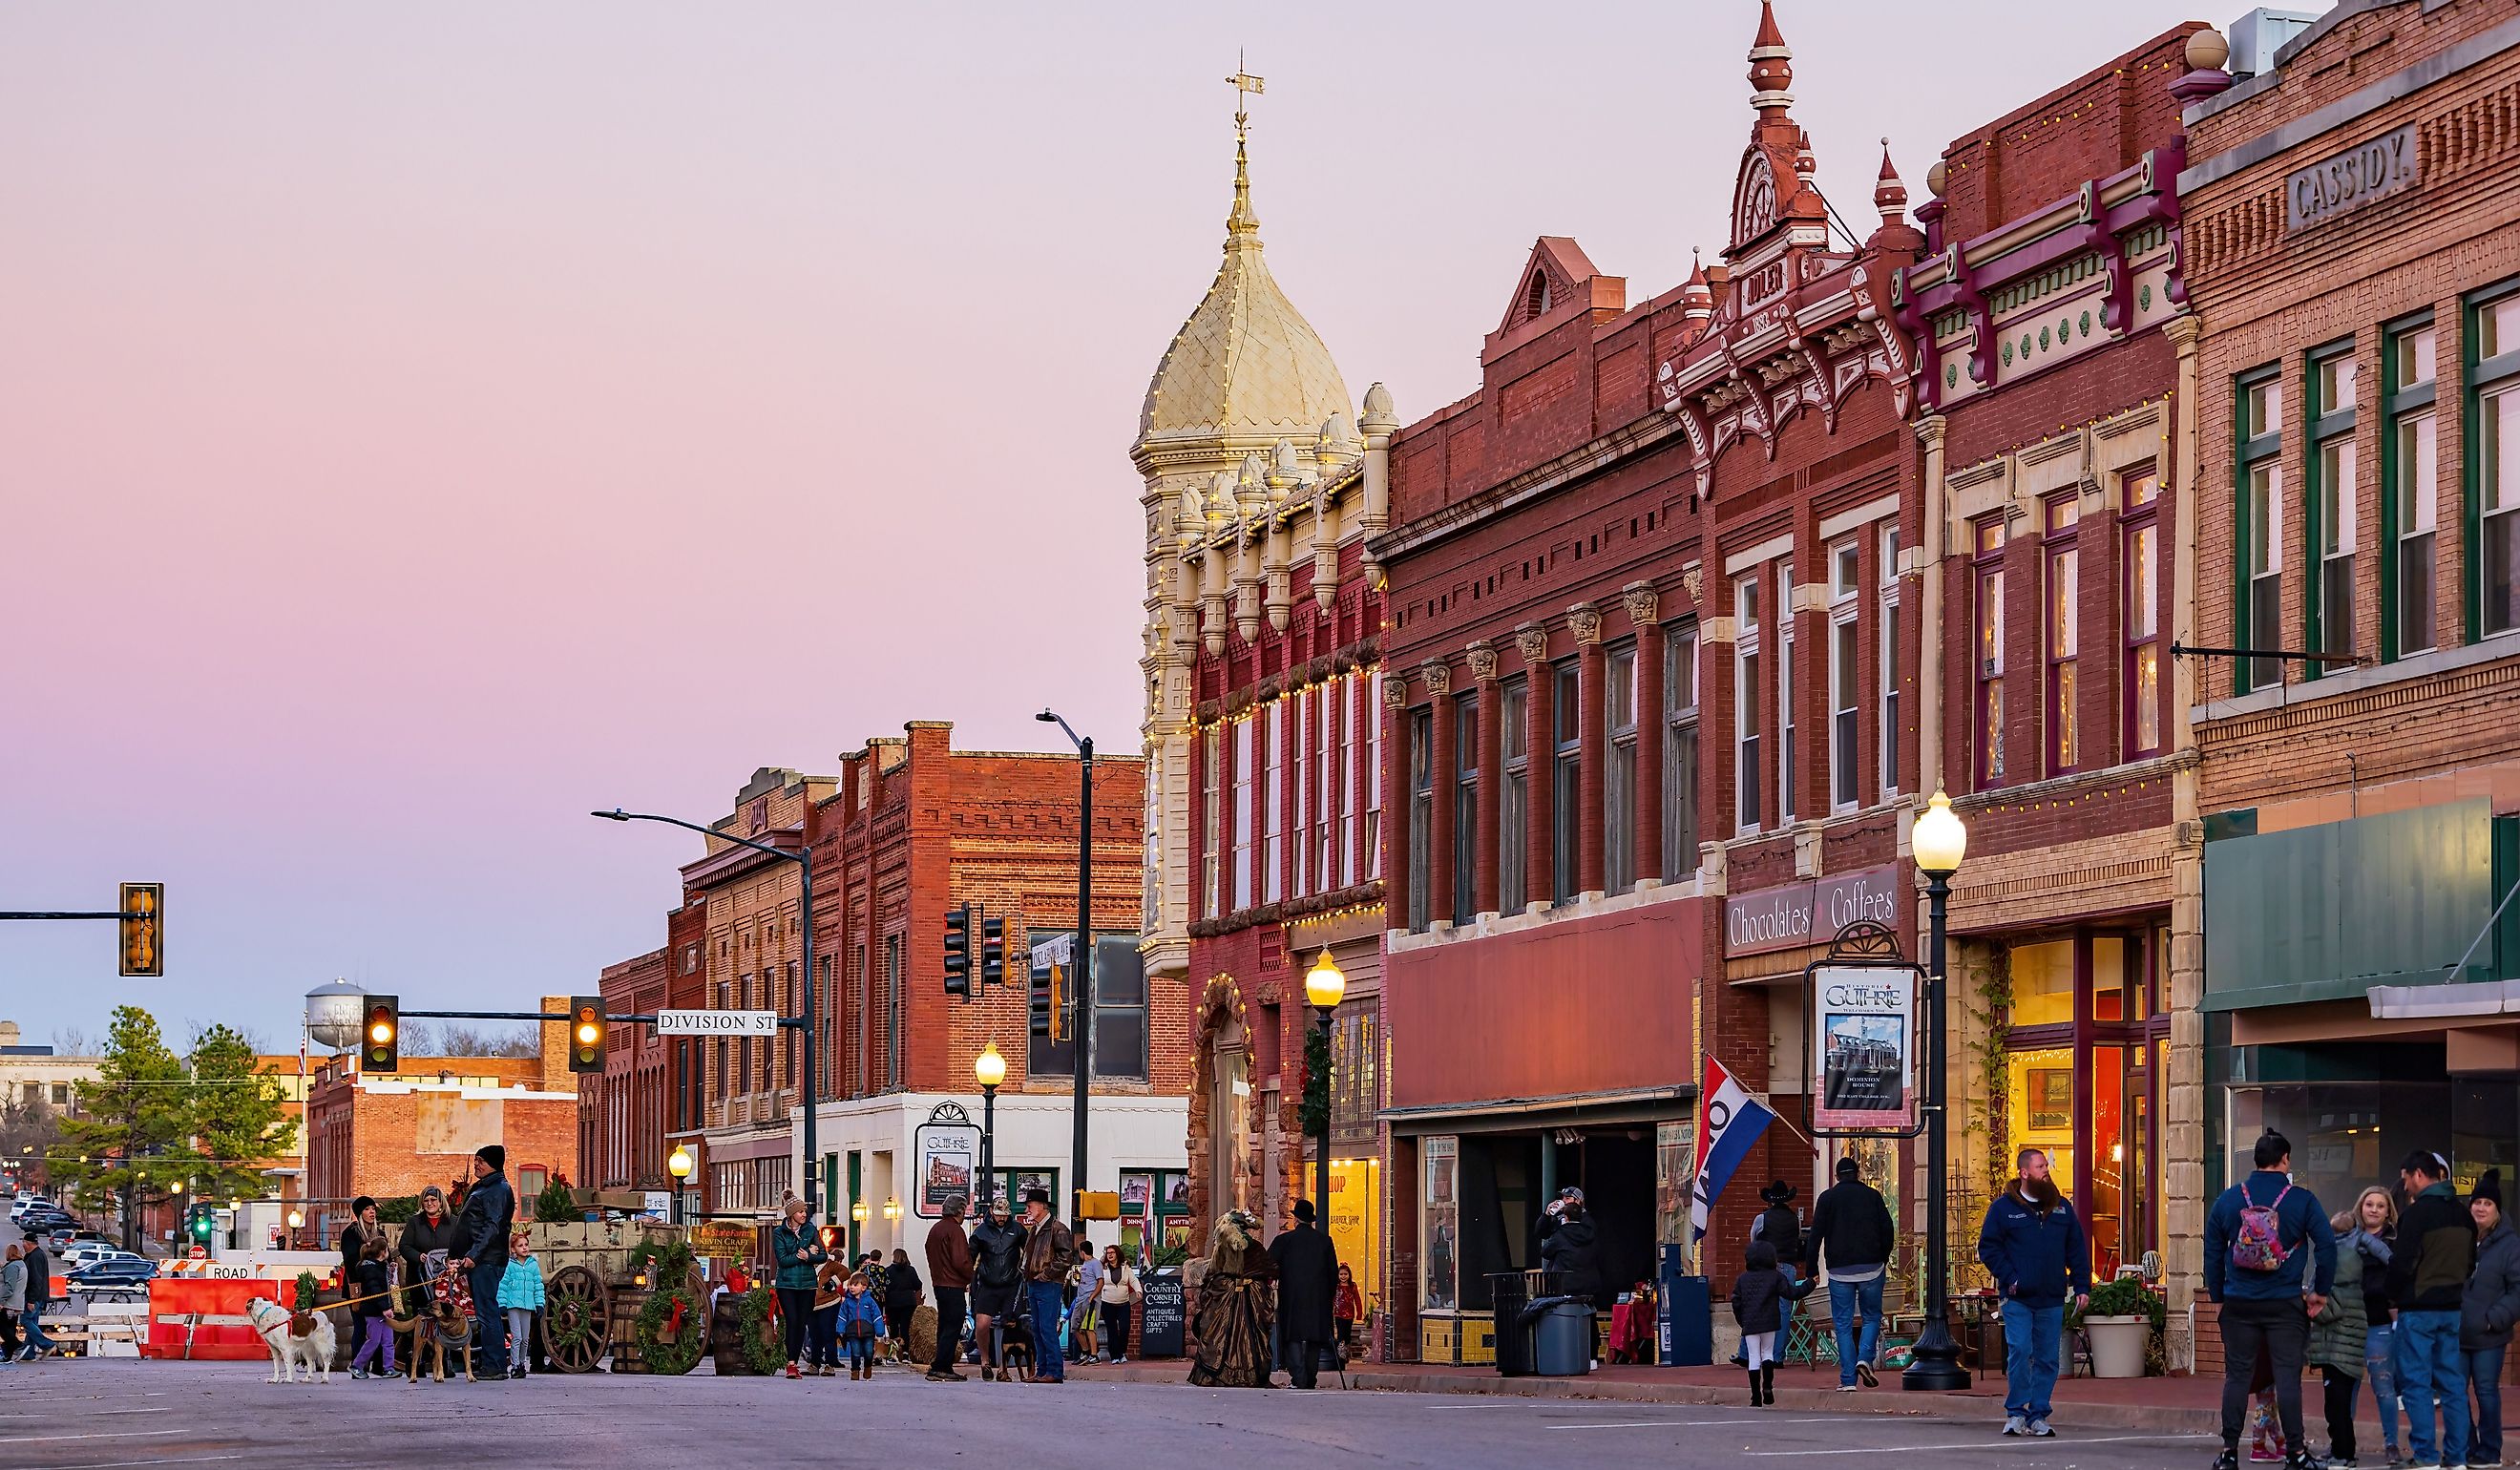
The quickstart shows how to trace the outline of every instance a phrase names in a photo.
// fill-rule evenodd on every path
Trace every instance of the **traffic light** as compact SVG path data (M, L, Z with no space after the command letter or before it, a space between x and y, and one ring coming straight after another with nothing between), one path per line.
M361 1071L391 1073L399 1070L399 1009L398 997L372 995L365 999L362 1034Z
M1058 962L1036 963L1031 971L1029 1000L1030 1031L1033 1037L1057 1042L1064 1040L1068 1031L1064 1011L1068 967Z
M1005 981L1005 957L1006 951L1005 922L1003 918L984 918L981 928L981 951L980 977L983 985L1003 985Z
M163 885L157 883L124 883L120 885L119 922L120 957L118 972L121 977L155 977L163 975L160 925Z
M945 917L944 953L944 983L947 995L968 1001L970 994L969 905L947 910Z
M601 1073L604 1069L604 1053L607 1026L605 1005L601 997L577 996L571 998L569 1005L569 1070L574 1073Z
M198 1203L190 1208L189 1233L193 1243L205 1246L210 1242L216 1227L215 1213L211 1204Z
M1037 959L1030 971L1028 991L1030 1035L1035 1038L1047 1038L1051 1035L1053 1023L1052 985L1053 966Z

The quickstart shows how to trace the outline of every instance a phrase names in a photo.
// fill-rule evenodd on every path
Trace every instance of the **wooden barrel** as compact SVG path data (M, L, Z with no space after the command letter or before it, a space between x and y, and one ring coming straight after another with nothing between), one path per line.
M751 1375L756 1373L742 1338L743 1295L728 1292L717 1297L710 1309L708 1344L716 1371L721 1375ZM784 1329L776 1320L765 1320L761 1329L776 1341L783 1341Z

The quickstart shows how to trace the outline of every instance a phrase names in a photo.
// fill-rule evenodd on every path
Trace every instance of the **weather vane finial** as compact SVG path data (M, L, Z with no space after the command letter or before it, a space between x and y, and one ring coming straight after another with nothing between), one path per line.
M1238 70L1226 79L1238 90L1238 110L1236 115L1238 143L1247 138L1247 96L1265 93L1265 79L1247 72L1242 53L1238 50Z

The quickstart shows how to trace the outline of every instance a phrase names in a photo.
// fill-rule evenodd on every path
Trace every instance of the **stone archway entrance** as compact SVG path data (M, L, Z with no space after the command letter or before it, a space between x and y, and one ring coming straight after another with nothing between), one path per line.
M1204 1251L1213 1221L1229 1209L1254 1209L1258 1186L1256 1150L1258 1101L1252 1076L1252 1042L1237 981L1222 973L1209 981L1193 1018L1193 1077L1189 1105L1188 1151L1192 1247L1194 1253Z

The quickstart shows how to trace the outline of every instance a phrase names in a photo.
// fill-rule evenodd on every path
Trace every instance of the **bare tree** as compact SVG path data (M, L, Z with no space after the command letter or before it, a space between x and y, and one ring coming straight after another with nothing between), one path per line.
M56 1053L65 1056L93 1056L99 1054L98 1048L83 1028L62 1027L53 1031L51 1040Z
M420 1023L405 1025L402 1051L406 1057L428 1056L466 1057L531 1058L541 1055L541 1042L537 1030L530 1027L510 1029L479 1027L455 1022Z

